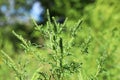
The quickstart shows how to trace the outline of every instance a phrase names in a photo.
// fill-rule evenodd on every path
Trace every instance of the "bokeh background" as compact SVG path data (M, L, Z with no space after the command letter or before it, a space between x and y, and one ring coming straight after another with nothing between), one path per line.
M59 23L63 23L66 17L68 18L67 25L68 28L74 27L70 25L72 25L80 19L83 19L83 30L79 32L78 39L76 42L78 45L83 40L91 36L93 39L90 44L90 46L88 50L88 54L82 55L82 57L80 56L76 56L77 60L79 58L84 63L83 67L84 71L83 75L92 76L95 72L97 68L97 64L96 60L103 54L107 54L108 56L105 62L104 67L106 70L106 72L100 75L98 80L120 80L120 57L119 59L120 51L120 4L120 0L0 0L0 49L6 51L11 58L15 61L17 62L20 58L27 57L31 57L29 56L23 56L23 52L24 52L20 45L21 43L12 33L13 30L19 34L21 34L25 39L29 40L33 43L36 43L41 45L45 43L45 42L42 37L41 33L38 33L33 30L35 26L32 20L33 18L37 23L38 25L43 24L44 26L47 20L46 11L48 8L49 10L51 18L53 15ZM3 62L1 58L0 59L0 80L14 80L14 76L11 72L11 69L6 66ZM30 67L27 69L32 69L36 68L35 63L30 64L35 66L34 67ZM76 53L80 53L80 52L79 48L75 48ZM34 60L30 59L32 60L30 61L36 61ZM29 75L33 74L31 72Z

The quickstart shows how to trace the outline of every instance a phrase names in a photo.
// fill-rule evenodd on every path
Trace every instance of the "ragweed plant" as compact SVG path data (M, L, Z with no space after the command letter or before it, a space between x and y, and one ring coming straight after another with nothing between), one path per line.
M82 20L79 20L75 26L71 29L70 35L71 39L69 41L65 41L63 36L64 30L66 23L67 19L65 20L63 24L60 24L56 22L55 17L52 17L52 22L49 16L50 16L48 11L47 13L48 19L48 20L46 28L43 27L45 26L38 26L35 22L36 26L35 29L43 33L48 40L46 45L44 46L51 50L51 52L52 53L48 54L49 60L47 60L47 63L52 67L49 69L50 71L49 77L48 75L44 73L40 73L45 79L50 80L65 80L66 75L69 74L69 75L71 74L75 74L73 73L79 72L80 69L82 64L81 62L76 62L73 60L69 62L67 62L66 57L68 57L73 55L75 54L71 54L70 50L73 46L74 48L74 39L75 39L77 34L77 30L81 27Z
M21 63L16 64L4 51L1 51L4 63L6 63L11 69L12 67L12 69L15 73L16 80L27 80L26 69L27 68L25 68L27 64Z
M38 45L34 45L29 41L25 40L22 36L17 34L17 33L13 31L13 33L22 43L22 48L24 48L26 54L27 53L31 53L38 61L39 59L39 64L44 66L45 69L46 67L46 70L43 70L43 67L39 67L33 74L34 75L30 78L28 78L25 67L27 66L25 65L20 64L20 66L15 63L4 51L1 51L3 56L3 58L6 64L14 70L17 77L17 79L15 80L67 80L68 78L69 77L74 74L77 75L79 75L81 69L82 63L83 62L76 61L70 57L75 55L75 53L71 52L71 49L75 47L75 40L77 37L77 33L81 28L81 26L82 20L79 20L70 30L69 36L69 40L65 39L64 35L66 34L65 32L67 20L67 17L63 24L58 23L55 18L55 17L50 18L50 15L48 11L47 10L47 14L48 20L46 24L46 26L41 25L37 25L33 19L33 21L36 26L35 29L36 30L42 33L46 41L46 42L44 45L44 49L49 51L48 53L44 53L46 56L41 55L42 53L37 49L38 47ZM89 41L89 39L82 47L84 46L84 48L81 48L82 52L87 52ZM78 76L77 80L79 78ZM81 77L80 79L82 79Z

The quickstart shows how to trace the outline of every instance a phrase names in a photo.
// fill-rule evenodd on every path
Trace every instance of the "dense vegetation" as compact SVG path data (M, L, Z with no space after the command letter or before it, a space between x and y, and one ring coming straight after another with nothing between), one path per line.
M119 74L120 70L120 57L119 59L120 51L120 13L119 0L61 0L55 0L51 1L47 0L41 0L42 4L46 10L49 6L50 15L46 11L44 16L46 20L44 24L38 25L33 19L29 24L25 24L17 23L13 25L6 25L0 28L0 51L1 49L0 56L0 80L57 80L120 80ZM59 23L59 20L61 17L66 19L61 23ZM19 1L19 3L24 4L24 0ZM0 3L1 5L3 1L5 4L6 2L1 0ZM62 10L64 5L64 11ZM2 17L2 14L0 14L0 17Z

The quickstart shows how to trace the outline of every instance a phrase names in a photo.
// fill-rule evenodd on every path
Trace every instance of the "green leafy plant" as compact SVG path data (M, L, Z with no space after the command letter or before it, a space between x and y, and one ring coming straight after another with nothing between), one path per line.
M22 46L25 50L26 52L30 52L37 57L37 58L40 62L41 63L46 64L46 66L49 66L48 72L41 71L41 68L38 68L33 75L34 76L30 79L33 80L64 80L67 75L73 74L79 72L82 64L81 62L77 62L73 60L69 61L66 60L69 58L69 57L75 55L70 52L70 51L74 46L74 39L78 37L75 36L77 35L77 31L81 26L82 20L79 20L71 30L70 35L70 40L66 42L63 36L64 32L64 27L65 29L67 19L65 20L63 24L57 23L54 17L52 17L52 22L49 16L49 12L47 12L48 19L47 26L45 27L41 25L40 26L38 25L34 22L36 26L35 28L38 32L39 31L44 34L45 38L48 39L46 45L44 45L47 50L48 48L51 52L47 54L47 56L48 57L44 58L38 54L37 53L33 47L37 47L36 48L38 47L33 45L32 44L31 42L26 40L20 35L19 35L13 31L13 34L22 42ZM1 51L3 56L3 58L6 64L14 70L16 75L19 80L26 80L24 72L24 70L22 70L18 67L16 65L14 61L3 51Z
M40 45L34 44L27 40L26 40L20 35L13 31L13 33L22 43L21 45L23 49L24 49L26 54L30 54L38 60L40 66L35 70L34 69L34 73L32 73L32 77L27 74L29 74L27 71L27 66L30 66L27 61L23 62L21 60L17 63L12 60L4 51L1 51L4 62L11 68L12 68L16 75L16 80L63 80L70 79L71 75L78 75L77 78L73 78L76 79L85 80L85 79L81 72L82 68L82 61L76 60L73 58L76 54L72 49L76 47L75 45L75 41L77 37L78 33L78 30L81 30L81 26L82 20L79 20L70 30L67 34L69 38L70 39L66 39L66 32L65 32L67 28L66 25L67 21L67 17L63 24L58 23L55 19L55 17L50 18L50 16L49 12L47 12L48 20L46 24L46 26L41 25L37 25L35 21L33 20L34 23L36 27L34 29L44 35L45 43L42 48L39 48ZM101 72L103 69L102 67L105 59L104 55L102 59L101 57L98 61L98 69L95 74L91 79L91 77L88 79L92 80L96 80L98 76ZM80 47L81 53L88 53L88 50L89 44L91 41L91 37L89 37L88 40L82 42ZM39 49L45 50L44 53L41 53L43 52ZM83 56L81 55L79 54L79 56Z

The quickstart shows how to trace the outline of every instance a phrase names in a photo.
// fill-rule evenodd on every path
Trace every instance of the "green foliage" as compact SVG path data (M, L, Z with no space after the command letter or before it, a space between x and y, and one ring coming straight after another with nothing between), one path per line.
M119 24L120 20L119 15L120 15L119 6L119 0L97 0L92 4L88 4L83 1L88 1L86 0L80 0L84 3L79 3L79 0L71 0L66 3L65 7L65 11L63 11L63 6L62 1L56 0L56 2L54 7L49 10L54 13L51 14L57 16L58 14L68 16L69 20L67 18L63 24L56 22L56 17L54 18L48 17L48 22L45 24L39 25L34 22L35 28L36 31L33 31L30 25L26 27L23 27L24 25L19 26L18 24L10 29L5 27L6 28L0 28L0 49L4 49L0 55L2 55L7 63L13 67L14 63L20 73L18 74L24 78L24 80L38 80L39 78L43 80L45 79L47 80L51 79L55 79L59 77L63 78L63 80L119 80L120 65L119 61L120 61L119 55L120 49L119 50L120 38L119 36L120 32ZM13 77L15 76L13 74L14 68L13 71L12 71L6 67L3 63L3 62L0 57L0 79L3 80L13 80L17 77L19 79L21 78L17 76ZM14 47L12 45L12 41L19 46L21 45L16 41L18 39L22 42L21 46L22 46L23 49L18 49L18 50L20 54L13 54L15 53L19 53L13 51ZM82 16L85 21L84 22L82 21L83 25L77 26L82 23L80 19L76 24L76 20L81 17L81 13L83 13ZM15 30L13 31L14 35L18 38L13 39L13 37L11 37L11 30ZM71 9L71 5L70 3L71 1L75 3L73 7ZM43 0L45 5L48 4L45 2L50 2L52 1ZM9 57L5 56L7 52L8 53ZM23 68L24 64L28 64L25 67L24 66ZM76 9L78 8L85 7L81 9ZM11 57L12 59L13 65L11 62ZM55 14L58 10L58 13L55 15ZM10 42L10 36L12 40ZM3 77L7 75L9 77ZM25 52L22 51L24 48ZM50 5L46 5L48 6L52 5L51 3ZM36 44L39 43L40 41L40 44ZM63 56L61 54L62 52ZM29 64L26 63L29 62ZM62 68L61 66L62 63Z
M41 71L41 68L38 68L35 72L31 80L37 80L41 79L50 80L62 80L66 79L66 77L72 74L77 73L79 74L80 69L82 64L81 62L77 62L73 60L69 61L66 61L72 56L76 54L72 54L70 50L74 47L73 42L74 44L74 39L78 37L75 36L77 35L77 31L81 25L82 21L80 20L73 28L70 34L71 39L69 41L65 41L64 37L63 36L64 32L63 28L65 28L67 19L66 20L63 24L61 24L57 23L54 17L52 18L53 20L53 24L51 21L49 16L49 12L48 14L47 12L48 18L47 26L45 28L42 26L38 26L35 22L36 27L35 29L43 33L44 34L46 39L48 39L47 43L48 44L44 45L47 50L48 48L51 52L46 54L46 58L37 54L37 52L33 47L32 43L28 41L24 40L22 36L17 34L13 31L13 33L22 43L22 47L25 49L26 53L29 52L31 52L33 56L34 54L39 60L41 64L42 61L42 63L47 65L49 69L48 69L47 73L43 71ZM26 80L24 71L23 69L21 73L18 67L17 68L14 62L7 54L2 51L3 59L6 59L6 64L10 67L12 67L16 74L18 79L21 80ZM36 45L35 47L37 48ZM22 67L21 65L20 67ZM36 76L37 75L39 76Z
M118 9L119 9L119 5L116 3L120 1L118 0L114 1L114 0L109 1L107 0L106 1L102 0L97 0L99 1L95 1L97 2L91 6L91 5L86 6L85 10L84 8L84 14L86 18L87 16L86 20L89 22L87 22L89 26L90 25L92 27L94 27L97 31L98 29L101 30L106 29L110 27L118 27L119 21L119 16L118 16L120 13Z
M91 4L95 2L95 0L49 0L51 1L45 0L40 0L40 1L46 9L49 9L52 14L51 15L51 16L66 17L66 16L70 18L71 19L78 19L83 15L83 11L86 5ZM63 5L64 7L64 12L63 9Z
M20 66L15 63L5 52L1 51L4 61L10 68L12 68L15 73L17 78L20 80L26 80L25 76L26 78L25 71L26 70L22 70L26 68L24 67L27 65L21 66L23 65ZM16 78L16 80L17 80L17 79Z

